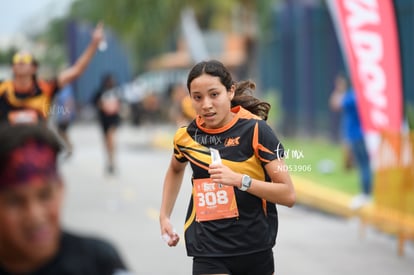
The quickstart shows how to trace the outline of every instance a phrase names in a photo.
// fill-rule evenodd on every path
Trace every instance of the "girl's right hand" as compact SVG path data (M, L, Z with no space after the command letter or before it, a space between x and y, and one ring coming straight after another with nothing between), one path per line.
M179 241L179 236L173 227L170 223L169 220L166 220L161 222L161 237L168 245L168 246L172 247L177 245Z

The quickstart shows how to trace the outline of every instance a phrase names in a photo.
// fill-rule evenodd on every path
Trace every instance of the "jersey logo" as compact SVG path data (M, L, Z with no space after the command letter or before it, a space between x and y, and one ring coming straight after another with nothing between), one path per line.
M237 146L241 143L239 141L240 137L241 136L237 137L231 138L233 137L226 138L225 143L224 142L225 146L226 147Z

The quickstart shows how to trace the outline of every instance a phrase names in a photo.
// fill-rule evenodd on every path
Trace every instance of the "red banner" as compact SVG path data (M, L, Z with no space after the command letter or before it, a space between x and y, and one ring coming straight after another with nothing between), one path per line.
M350 75L351 80L356 93L358 108L363 128L366 133L388 131L399 134L402 124L402 83L398 37L392 0L327 0L338 34Z

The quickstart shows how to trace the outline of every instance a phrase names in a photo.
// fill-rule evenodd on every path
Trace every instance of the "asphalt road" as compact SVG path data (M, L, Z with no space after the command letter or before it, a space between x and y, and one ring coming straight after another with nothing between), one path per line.
M78 124L71 127L69 133L75 146L73 157L61 162L61 170L66 182L66 196L63 215L63 222L65 227L78 233L103 237L114 243L133 272L139 275L180 275L191 274L192 259L187 257L183 241L175 248L169 247L160 239L158 217L164 174L171 156L171 150L158 146L162 142L168 143L173 131L172 127L149 126L137 128L124 125L117 132L117 158L118 168L115 176L106 176L105 171L105 158L101 134L96 124ZM351 274L372 275L397 275L414 274L414 245L407 243L404 257L399 257L396 252L397 246L394 238L369 228L361 231L358 220L339 218L316 211L301 205L297 205L292 208L278 206L280 227L275 250L276 274L293 275L347 275ZM191 191L189 179L191 171L187 171L177 203L171 220L182 238L183 232L184 216Z

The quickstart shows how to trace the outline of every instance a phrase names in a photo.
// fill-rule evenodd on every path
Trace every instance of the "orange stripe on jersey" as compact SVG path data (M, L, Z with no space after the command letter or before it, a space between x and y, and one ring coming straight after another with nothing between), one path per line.
M184 226L184 231L186 231L190 225L194 222L196 214L196 209L194 204L194 200L193 203L192 211L189 217L185 223ZM193 196L194 198L195 189L194 191L194 187L192 190Z
M267 216L267 201L264 199L262 199L262 205L263 211L265 216Z
M52 97L56 91L57 88L54 82L49 82L42 80L38 80L38 85L39 87L42 91L42 93L49 97Z
M208 165L205 165L207 164L201 162L197 159L193 157L189 154L184 152L181 153L191 162L197 166L198 166L203 169L207 170L209 169Z
M237 113L239 118L250 119L255 119L260 120L262 119L258 116L254 114L240 106L235 106L237 107L232 108L232 111Z
M0 96L1 96L6 93L10 90L14 90L13 83L10 81L5 81L1 83L0 84Z
M253 146L256 157L262 161L262 162L266 163L270 162L268 160L261 157L259 151L261 151L273 154L273 152L261 144L259 143L258 124L259 123L256 123L254 129L253 137L252 142L252 146Z
M240 106L236 106L231 109L231 112L235 113L235 115L231 121L224 126L220 128L215 129L211 129L203 127L204 121L200 116L197 117L196 122L198 127L203 131L210 134L218 134L230 129L230 128L234 126L240 118L249 119L262 119Z
M253 146L256 157L262 161L263 162L268 163L269 161L265 159L260 156L259 151L262 151L272 153L269 149L265 147L261 144L259 142L258 127L258 123L256 123L254 129L253 137L252 142L252 146ZM265 199L262 199L262 206L264 214L267 216L267 203Z

